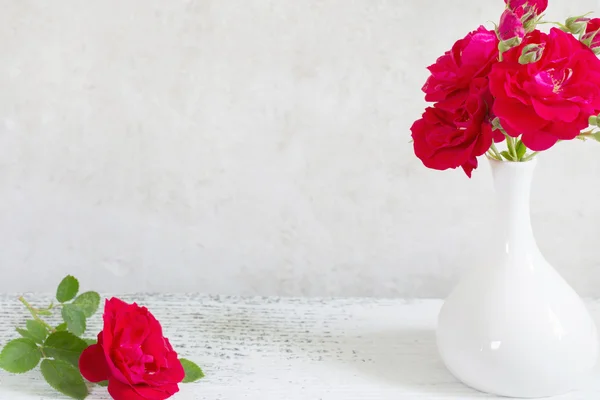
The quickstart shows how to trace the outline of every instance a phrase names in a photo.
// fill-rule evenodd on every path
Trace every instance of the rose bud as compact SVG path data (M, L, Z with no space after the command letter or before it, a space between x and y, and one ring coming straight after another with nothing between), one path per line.
M595 18L588 21L586 26L585 33L581 38L581 41L593 50L595 54L600 54L600 18Z
M538 15L544 12L548 5L548 0L504 0L510 10L514 11L518 14L525 14L529 13L533 14Z
M517 37L518 40L518 45L525 35L525 30L522 22L514 12L509 9L506 9L501 16L499 25L497 29L497 33L499 40L505 42Z
M544 49L545 45L535 44L529 44L523 47L521 56L519 58L518 62L521 64L525 64L534 63L540 60L543 54Z
M571 17L566 20L565 26L569 32L575 35L578 35L585 32L587 25L591 18L587 18L584 16L578 16L576 17Z

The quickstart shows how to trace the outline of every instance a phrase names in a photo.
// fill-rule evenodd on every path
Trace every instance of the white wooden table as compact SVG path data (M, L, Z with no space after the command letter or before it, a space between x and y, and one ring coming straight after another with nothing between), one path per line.
M181 391L173 400L232 400L245 399L268 400L322 400L441 399L450 400L484 398L495 398L474 391L457 382L443 366L436 352L434 327L441 300L310 299L213 297L197 295L137 295L120 297L148 307L162 323L167 336L181 356L192 359L202 366L207 376L197 384L181 385ZM39 370L15 377L0 371L0 400L40 400L65 398L49 389L42 380ZM0 345L17 336L13 327L27 318L27 313L13 295L0 295ZM581 391L556 398L562 400L600 400L600 373L597 378ZM88 337L100 330L101 317L99 312L89 324ZM96 387L88 399L110 399L103 388ZM600 302L589 302L590 309L600 320ZM32 301L46 303L50 298L28 295Z

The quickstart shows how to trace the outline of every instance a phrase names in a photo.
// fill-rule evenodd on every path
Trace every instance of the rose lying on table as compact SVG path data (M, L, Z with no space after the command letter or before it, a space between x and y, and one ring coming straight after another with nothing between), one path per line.
M97 311L100 301L99 293L85 292L76 297L79 290L79 282L71 276L67 276L60 284L56 295L59 305L52 304L46 308L35 308L21 296L20 300L34 317L26 322L26 329L17 328L17 332L24 337L8 342L0 354L0 368L12 373L22 373L32 370L40 363L42 375L53 388L66 395L78 399L83 399L89 394L84 379L108 387L109 394L116 400L165 400L179 391L178 384L197 381L203 377L203 371L192 362L178 357L168 339L164 337L160 323L145 307L126 303L116 297L106 301L103 318L104 322L103 330L98 335L98 341L79 338L86 331L86 320ZM43 320L41 316L50 316L55 309L60 309L64 322L54 327Z

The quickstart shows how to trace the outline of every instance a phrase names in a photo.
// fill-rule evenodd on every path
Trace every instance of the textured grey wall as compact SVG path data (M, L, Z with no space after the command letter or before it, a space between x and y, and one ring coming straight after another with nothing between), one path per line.
M486 257L493 194L488 165L483 165L470 182L461 171L427 171L412 153L408 129L424 108L420 88L427 75L425 67L469 30L500 17L503 0L217 0L178 1L88 0L0 0L0 291L49 290L68 271L101 290L196 291L231 294L445 296L464 270ZM533 191L533 223L543 252L582 295L600 295L600 253L598 224L600 220L600 144L582 142L561 144L541 158ZM600 8L596 0L551 0L550 19Z

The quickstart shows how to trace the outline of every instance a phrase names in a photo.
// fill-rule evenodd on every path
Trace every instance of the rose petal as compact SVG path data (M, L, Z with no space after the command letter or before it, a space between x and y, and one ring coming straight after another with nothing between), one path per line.
M552 103L547 103L541 100L532 97L532 104L537 114L548 121L558 121L573 122L578 116L580 111L579 107L566 101L559 101Z
M502 127L507 134L512 137L519 137L521 134L521 132L511 126L509 122L505 120L501 119L500 123ZM502 136L504 139L504 134L499 130L498 130L494 132L499 132Z
M472 176L472 171L477 168L478 164L477 158L473 157L461 166L463 170L470 179Z
M96 344L90 346L84 350L79 359L79 369L84 378L91 382L97 383L98 382L108 380L110 376L109 367L108 367L104 351L101 345Z
M134 390L146 400L163 400L168 398L179 392L178 384L167 384L156 388L149 386L135 386Z
M111 396L114 400L147 400L151 399L154 400L154 398L148 397L144 397L136 392L132 387L123 383L118 380L113 378L109 380L108 391ZM168 397L164 397L159 399L162 400L166 399Z
M553 146L558 141L557 137L546 133L542 131L524 134L523 133L522 140L523 144L528 148L534 151L541 151L546 150Z
M497 98L494 104L494 113L499 117L504 120L510 121L511 126L516 130L524 133L527 132L540 130L547 122L543 119L533 112L531 108L516 100L508 98Z
M169 352L166 358L166 365L158 373L152 374L146 374L144 378L146 382L156 386L168 384L176 384L181 382L185 376L185 372L183 367L175 352Z

